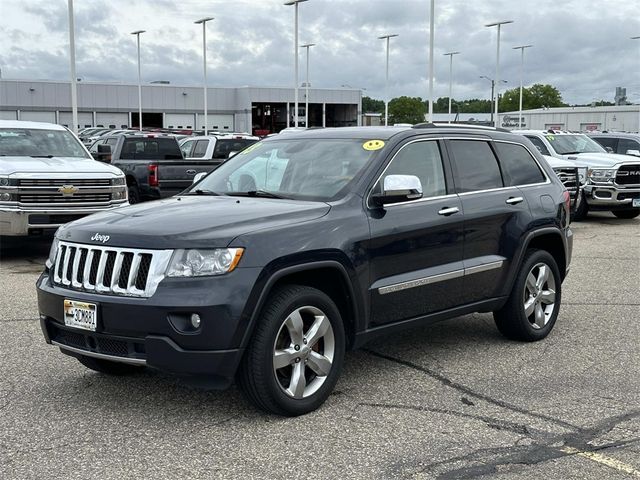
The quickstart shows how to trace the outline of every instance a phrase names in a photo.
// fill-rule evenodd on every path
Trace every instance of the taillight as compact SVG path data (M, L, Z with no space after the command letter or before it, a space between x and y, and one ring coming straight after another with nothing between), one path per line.
M566 189L563 193L563 200L567 216L571 215L570 214L571 204L571 200L569 192Z
M148 166L148 172L149 170L148 179L149 186L155 187L159 186L158 177L158 165L153 164Z

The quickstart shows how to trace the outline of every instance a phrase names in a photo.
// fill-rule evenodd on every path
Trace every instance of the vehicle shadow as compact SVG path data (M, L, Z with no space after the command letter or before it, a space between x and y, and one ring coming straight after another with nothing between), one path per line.
M41 259L43 264L47 257L53 240L53 235L44 235L35 237L0 237L0 261L5 260L18 260L22 259L33 260Z

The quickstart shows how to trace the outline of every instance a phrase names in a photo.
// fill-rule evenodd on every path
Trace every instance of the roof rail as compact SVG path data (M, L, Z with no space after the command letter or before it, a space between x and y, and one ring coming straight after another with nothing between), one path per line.
M417 124L412 127L413 128L463 128L483 130L488 130L500 132L510 133L510 130L503 128L499 127L495 127L480 125L465 124L457 123L438 123L426 122L424 123Z
M429 122L422 122L424 123L419 123L412 126L411 128L415 129L428 128L434 128L437 126L433 123Z

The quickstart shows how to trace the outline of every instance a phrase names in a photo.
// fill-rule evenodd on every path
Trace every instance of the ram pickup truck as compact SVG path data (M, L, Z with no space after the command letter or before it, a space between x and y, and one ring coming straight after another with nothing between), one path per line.
M191 185L196 174L200 172L208 172L216 167L209 161L202 161L195 159L185 160L175 137L161 134L125 134L107 135L99 139L91 148L95 159L111 163L124 172L128 188L129 202L133 204L148 200L154 200L172 196L182 191Z
M563 282L570 268L573 238L569 223L570 195L544 159L525 139L502 130L425 123L414 127L380 127L319 129L268 138L238 153L180 195L77 221L58 230L45 269L37 283L40 323L45 340L91 369L107 374L122 374L148 367L175 374L205 377L213 386L226 387L235 379L249 400L261 409L281 415L300 415L318 408L336 386L346 350L398 329L420 326L474 312L493 312L497 329L508 338L530 342L545 339L560 316Z
M63 224L97 212L111 210L128 204L124 175L118 168L95 161L76 136L63 126L47 123L0 120L0 236L23 236L40 234L55 230Z
M513 132L527 137L542 154L570 161L577 166L587 166L586 182L583 191L583 200L579 202L574 215L574 220L579 220L587 216L589 210L610 211L617 217L623 219L631 219L640 215L640 162L637 157L610 153L594 140L586 135L572 132L548 130L514 130Z

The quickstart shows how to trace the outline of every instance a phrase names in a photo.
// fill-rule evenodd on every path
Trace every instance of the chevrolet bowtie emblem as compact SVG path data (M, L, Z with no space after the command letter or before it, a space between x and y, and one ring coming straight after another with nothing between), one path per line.
M79 191L79 188L78 188L73 185L63 185L57 190L64 196L72 196Z

